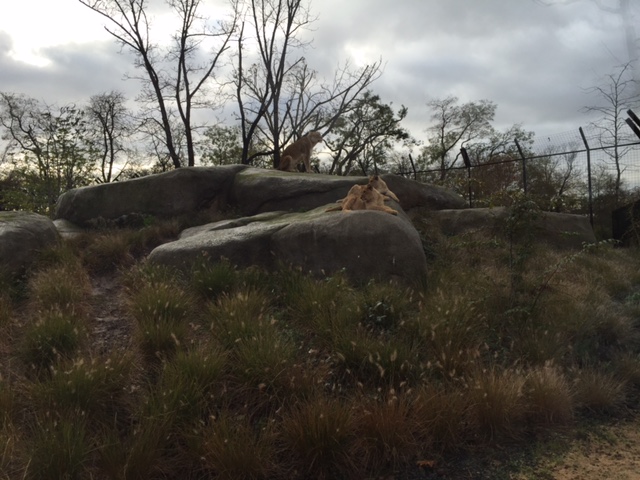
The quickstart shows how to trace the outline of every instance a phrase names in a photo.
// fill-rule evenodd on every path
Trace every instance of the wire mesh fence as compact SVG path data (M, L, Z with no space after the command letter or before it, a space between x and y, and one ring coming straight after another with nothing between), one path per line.
M463 149L457 161L445 170L438 168L417 170L413 164L401 166L396 173L426 182L440 184L453 189L463 196L471 208L499 205L508 205L510 194L516 191L523 192L535 200L542 210L589 216L593 228L599 238L615 238L612 217L615 211L640 200L640 140L630 128L615 132L610 132L596 125L537 138L523 147L516 142L501 155L489 160L474 158Z

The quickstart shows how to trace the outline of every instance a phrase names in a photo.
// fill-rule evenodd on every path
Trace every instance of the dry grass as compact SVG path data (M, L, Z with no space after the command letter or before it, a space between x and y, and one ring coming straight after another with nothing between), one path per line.
M252 479L381 478L407 468L416 459L442 458L496 444L511 444L532 435L566 427L585 416L616 415L637 405L640 381L640 253L603 247L575 254L516 248L486 232L479 236L439 237L428 243L431 265L429 285L416 291L374 282L355 287L340 275L320 279L287 269L270 272L203 259L192 271L182 272L137 261L153 244L175 234L176 224L132 231L101 232L68 242L44 253L23 282L9 285L0 299L0 329L5 337L0 350L0 479L47 478L247 478ZM124 357L106 357L95 351L96 332L91 329L90 275L108 273L124 283L127 302L122 322L131 322L136 347Z

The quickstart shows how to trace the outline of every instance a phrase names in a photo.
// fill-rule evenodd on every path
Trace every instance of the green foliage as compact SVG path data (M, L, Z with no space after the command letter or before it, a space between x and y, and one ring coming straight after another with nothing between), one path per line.
M203 139L201 143L202 150L200 159L203 165L219 165L238 164L242 163L242 137L240 127L219 125L207 127L203 133Z
M70 189L88 184L91 178L92 161L90 160L91 152L87 144L87 123L84 112L73 105L67 105L56 110L49 106L39 104L36 100L23 96L0 93L0 124L6 129L4 137L9 140L8 156L12 165L7 186L11 187L3 193L2 203L9 208L29 210L47 215L52 213L53 208L60 194Z

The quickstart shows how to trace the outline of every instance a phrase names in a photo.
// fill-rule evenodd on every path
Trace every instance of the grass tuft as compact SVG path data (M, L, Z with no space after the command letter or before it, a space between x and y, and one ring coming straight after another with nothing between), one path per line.
M355 444L354 414L350 406L341 400L321 397L316 397L293 407L289 413L282 419L280 427L280 437L285 449L292 454L296 467L302 474L304 478L339 478L343 475L354 471L354 460L352 455Z
M32 367L37 371L47 370L57 361L71 358L76 354L82 342L81 328L78 324L78 320L74 315L58 311L47 311L41 313L37 321L26 328L18 348L18 355L26 366Z

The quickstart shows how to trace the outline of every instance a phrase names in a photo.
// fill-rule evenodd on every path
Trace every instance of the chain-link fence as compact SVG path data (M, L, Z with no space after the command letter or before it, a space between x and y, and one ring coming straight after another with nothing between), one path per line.
M444 185L463 195L471 208L499 205L508 205L513 192L523 192L535 200L542 210L577 214L588 215L598 238L615 238L621 235L612 223L612 217L617 210L619 215L628 215L623 207L634 204L640 197L640 139L625 124L622 131L612 132L597 126L591 126L570 131L536 138L528 145L520 145L516 141L493 159L476 159L463 148L457 162L450 166L444 172L442 168L417 170L413 164L399 169L396 173L422 181ZM617 143L607 139L618 138ZM637 212L640 218L640 205Z

